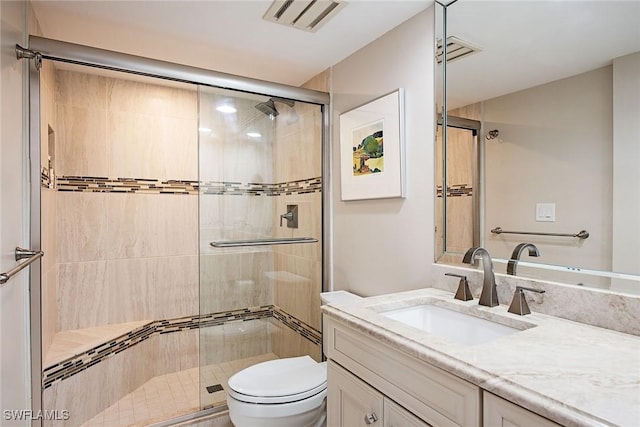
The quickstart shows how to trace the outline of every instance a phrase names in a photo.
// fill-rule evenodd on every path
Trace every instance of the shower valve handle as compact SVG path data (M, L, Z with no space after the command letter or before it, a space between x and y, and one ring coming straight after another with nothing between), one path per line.
M288 221L292 221L294 217L294 213L291 211L280 215L280 227L284 226L282 220L285 219Z
M294 228L294 229L298 228L298 205L286 205L287 212L280 215L280 227L284 226L283 225L283 219L287 220L286 224L287 228Z

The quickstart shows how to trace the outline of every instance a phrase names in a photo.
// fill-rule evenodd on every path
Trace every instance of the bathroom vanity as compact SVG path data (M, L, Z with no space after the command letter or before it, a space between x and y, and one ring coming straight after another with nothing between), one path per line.
M477 301L456 301L451 293L431 288L369 298L345 305L323 306L324 350L328 360L328 426L486 426L633 426L640 425L640 338L536 313L525 316L512 315L504 306L490 308L478 306ZM467 327L473 328L469 337L480 337L480 343L464 336ZM448 315L442 326L438 327L439 317ZM482 335L482 328L488 328L487 335Z

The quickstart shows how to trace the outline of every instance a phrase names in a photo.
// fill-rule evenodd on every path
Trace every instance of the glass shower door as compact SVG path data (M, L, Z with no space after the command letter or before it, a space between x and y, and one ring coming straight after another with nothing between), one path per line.
M290 100L230 91L201 86L199 90L199 242L200 264L200 387L201 405L204 409L223 405L226 401L225 389L229 377L239 370L259 362L277 358L309 355L319 361L321 357L320 294L322 286L322 111L319 105Z

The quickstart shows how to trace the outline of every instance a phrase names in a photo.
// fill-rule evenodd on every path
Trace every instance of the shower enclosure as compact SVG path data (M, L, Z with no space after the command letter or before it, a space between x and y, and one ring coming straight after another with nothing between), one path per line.
M45 250L40 276L32 273L32 392L35 410L44 410L43 426L158 425L224 410L226 379L242 368L269 359L303 355L321 359L320 293L323 287L324 230L323 191L326 183L327 93L268 83L41 38L31 37L31 131L32 191L32 247Z
M200 87L199 161L200 181L199 197L200 309L200 359L201 401L206 406L219 404L225 397L222 388L231 373L260 361L307 354L321 361L320 297L322 278L322 145L322 110L320 106L304 102L234 93L207 87Z

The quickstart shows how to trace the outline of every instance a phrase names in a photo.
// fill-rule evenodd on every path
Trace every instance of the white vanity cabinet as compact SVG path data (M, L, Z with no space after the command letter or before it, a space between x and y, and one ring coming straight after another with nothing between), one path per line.
M328 383L328 427L341 427L366 426L365 417L373 413L378 420L374 426L423 426L452 427L456 426L481 427L481 392L480 388L429 364L408 355L332 318L324 316L324 351L329 360Z
M483 394L483 414L484 426L488 427L497 426L524 427L560 427L560 425L553 422L499 397L485 391Z
M335 427L364 427L368 426L395 427L429 427L429 425L413 415L381 393L344 369L334 362L329 360L328 367L328 426Z

